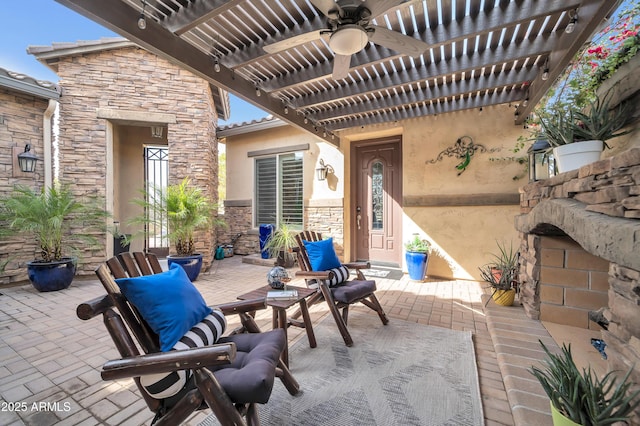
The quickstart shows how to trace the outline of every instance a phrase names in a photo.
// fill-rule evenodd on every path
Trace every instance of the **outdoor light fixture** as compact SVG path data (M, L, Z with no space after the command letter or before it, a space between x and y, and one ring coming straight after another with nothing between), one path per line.
M219 61L219 60L216 56L214 59L214 70L217 74L218 73L221 71L221 67Z
M146 20L145 16L146 0L142 0L142 2L143 8L140 16L137 22L138 28L142 30L146 29Z
M542 80L546 81L549 77L549 70L548 57L545 61L542 75L541 76Z
M23 172L27 172L32 173L35 171L36 163L38 159L34 154L30 152L31 148L31 144L26 144L23 152L17 155L20 169Z
M344 25L332 34L329 41L329 45L331 49L335 54L344 55L351 55L358 52L364 48L369 41L366 31L360 25Z
M154 138L162 138L163 136L163 126L151 126L151 136Z
M572 33L575 29L578 19L577 9L569 13L570 20L565 29L565 32L568 34Z
M258 85L256 83L255 88L256 92L256 96L259 97L261 96L261 91Z
M553 155L549 154L549 150L550 146L548 141L543 139L539 139L528 149L529 167L529 178L530 182L547 179L555 175L555 161Z
M320 167L316 168L316 176L318 181L325 181L329 172L333 172L333 169L331 165L327 164L325 166L325 164L322 158L319 162L320 166Z

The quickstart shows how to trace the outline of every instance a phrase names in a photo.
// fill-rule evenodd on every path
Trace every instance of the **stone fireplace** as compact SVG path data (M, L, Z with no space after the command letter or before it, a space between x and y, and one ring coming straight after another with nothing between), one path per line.
M544 181L532 182L521 189L521 214L514 221L521 237L520 248L521 257L520 272L522 281L520 299L527 315L531 318L585 328L602 329L603 339L606 343L609 369L625 372L633 365L632 381L640 384L640 148L633 148L614 157L602 160L572 172L564 173ZM608 322L607 331L589 319L589 312L600 309Z

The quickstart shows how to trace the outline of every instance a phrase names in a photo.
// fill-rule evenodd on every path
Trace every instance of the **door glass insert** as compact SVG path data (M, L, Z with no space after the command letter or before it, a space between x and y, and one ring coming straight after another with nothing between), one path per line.
M372 230L380 230L384 228L384 217L383 213L384 208L383 201L383 180L384 166L380 161L376 161L372 166L372 176L371 199L372 204L371 208L372 214Z

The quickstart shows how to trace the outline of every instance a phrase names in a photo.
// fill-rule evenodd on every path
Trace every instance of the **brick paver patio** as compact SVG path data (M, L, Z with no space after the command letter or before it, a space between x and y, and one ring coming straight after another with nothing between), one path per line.
M132 381L103 382L98 372L103 362L119 357L100 319L81 321L76 317L75 310L78 304L103 294L101 284L91 277L76 278L70 289L49 293L38 293L29 284L0 289L0 397L3 409L0 413L0 425L127 425L150 424L152 417ZM509 404L503 380L505 366L499 364L487 319L491 306L484 308L482 300L484 290L481 284L473 281L445 281L413 282L405 275L401 280L377 279L378 297L391 320L398 319L457 330L469 330L473 332L486 425L514 425L512 410L525 420L517 424L527 424L526 416L521 415L530 394L519 392L518 397ZM242 263L240 255L215 262L209 272L204 272L195 283L209 304L233 301L238 295L265 284L268 267ZM522 309L515 308L505 317L497 316L491 323L491 329L499 329L503 323L511 323ZM257 314L258 323L264 330L271 327L271 310L263 310ZM329 314L323 305L315 305L310 311L314 324ZM303 336L304 331L294 327L289 330L290 344ZM207 410L193 415L188 424L196 425L211 412ZM537 424L544 424L548 417L535 411ZM304 285L301 280L294 280L291 284ZM363 312L372 312L363 307L356 307ZM522 332L527 335L530 331L525 328Z

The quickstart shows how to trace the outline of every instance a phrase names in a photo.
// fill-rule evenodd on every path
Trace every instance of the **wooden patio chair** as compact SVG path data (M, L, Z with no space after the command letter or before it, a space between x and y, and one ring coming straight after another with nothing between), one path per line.
M376 282L372 280L367 280L361 270L370 268L369 262L347 263L341 264L336 256L331 239L323 240L320 233L313 231L303 231L295 236L298 246L294 251L297 253L297 258L300 270L296 272L296 276L303 277L308 287L317 288L317 293L310 297L307 302L309 306L322 301L326 301L346 345L353 346L353 340L347 328L349 307L354 304L359 302L376 312L384 325L388 324L388 319L375 294L376 288ZM334 261L338 261L339 267L327 269L314 267L317 262L311 258L305 242L318 243L323 245L328 249L329 255L335 257ZM356 270L356 279L349 280L351 270Z
M299 385L281 359L281 352L287 344L283 330L279 329L261 333L250 312L265 308L265 299L234 302L213 307L213 311L191 329L168 351L160 351L163 340L143 318L146 308L139 310L121 291L115 279L147 276L143 279L159 280L184 274L180 267L161 274L162 269L155 255L121 253L118 258L111 258L95 272L108 293L78 306L77 314L80 319L86 320L102 314L105 325L122 358L104 363L101 373L103 380L133 378L150 410L156 414L152 424L161 425L173 425L182 423L196 410L210 408L222 425L259 425L257 404L268 402L276 376L280 379L291 395L299 393ZM242 325L229 336L215 338L223 333L226 322L224 315L239 314ZM157 291L161 286L147 285L142 289ZM183 285L175 279L168 284ZM191 310L191 303L185 303L186 309Z

